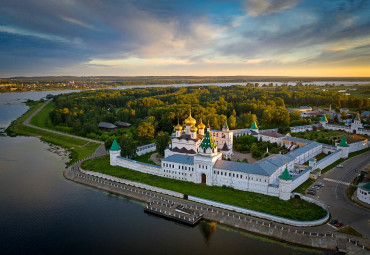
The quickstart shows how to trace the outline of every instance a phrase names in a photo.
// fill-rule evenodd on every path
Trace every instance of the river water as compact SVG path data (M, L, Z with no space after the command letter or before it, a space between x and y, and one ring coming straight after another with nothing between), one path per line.
M297 247L253 235L219 225L215 229L209 222L202 222L194 227L189 227L144 213L144 204L137 201L120 197L92 188L67 181L63 176L64 162L60 155L50 151L50 146L33 137L0 137L0 254L154 254L269 254L331 254L333 253ZM36 92L34 93L18 93L7 96L0 95L0 123L5 127L12 121L28 110L21 102L29 98L36 100L52 92Z

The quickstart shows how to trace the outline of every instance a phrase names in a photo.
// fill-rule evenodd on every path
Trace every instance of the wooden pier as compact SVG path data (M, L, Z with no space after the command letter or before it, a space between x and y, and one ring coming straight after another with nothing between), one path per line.
M202 218L202 214L198 212L196 212L187 208L183 205L181 204L177 204L172 201L167 200L169 201L166 203L155 201L148 203L144 210L146 213L150 213L158 216L176 221L182 223L189 225L194 225L199 222Z

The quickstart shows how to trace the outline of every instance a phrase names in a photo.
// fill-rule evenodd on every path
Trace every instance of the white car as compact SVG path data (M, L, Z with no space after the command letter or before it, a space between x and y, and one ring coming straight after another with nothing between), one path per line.
M340 168L343 168L343 165L339 165L336 167Z

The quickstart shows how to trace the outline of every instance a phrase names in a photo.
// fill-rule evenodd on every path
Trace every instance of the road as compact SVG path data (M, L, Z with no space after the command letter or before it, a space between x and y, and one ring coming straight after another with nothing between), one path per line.
M78 139L85 140L91 142L99 143L100 144L104 144L104 142L87 138L82 137L69 134L53 130L42 128L30 124L30 120L46 106L51 100L52 99L48 100L39 108L32 114L23 122L23 125L37 129L48 132L71 137Z
M368 238L370 238L370 210L359 206L350 201L346 196L345 191L348 187L347 183L351 183L352 181L366 165L370 163L370 151L367 152L349 159L343 163L342 162L343 168L335 168L321 176L315 183L320 182L324 183L325 187L318 191L317 195L319 199L328 205L331 214L333 219L337 219L343 221L344 225L349 225Z

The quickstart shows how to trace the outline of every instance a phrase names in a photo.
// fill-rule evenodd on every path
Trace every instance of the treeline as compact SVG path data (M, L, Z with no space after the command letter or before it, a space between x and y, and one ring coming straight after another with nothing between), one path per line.
M142 88L118 90L87 91L56 96L54 100L56 107L50 114L52 122L57 128L80 135L104 140L112 134L98 130L98 123L102 121L113 123L117 121L131 122L132 128L118 130L112 135L121 136L125 134L132 137L141 144L152 140L159 131L172 132L173 126L187 118L191 108L192 116L199 122L201 118L204 124L209 123L212 129L221 129L226 119L230 129L249 128L253 121L257 121L261 129L280 127L284 128L294 125L300 125L312 123L310 119L302 119L295 113L289 113L286 107L295 107L303 105L320 106L330 104L334 107L369 108L370 100L346 96L340 93L324 91L315 86L293 86L266 88L257 88L250 86L232 86L228 87L208 86L209 87L155 88Z

